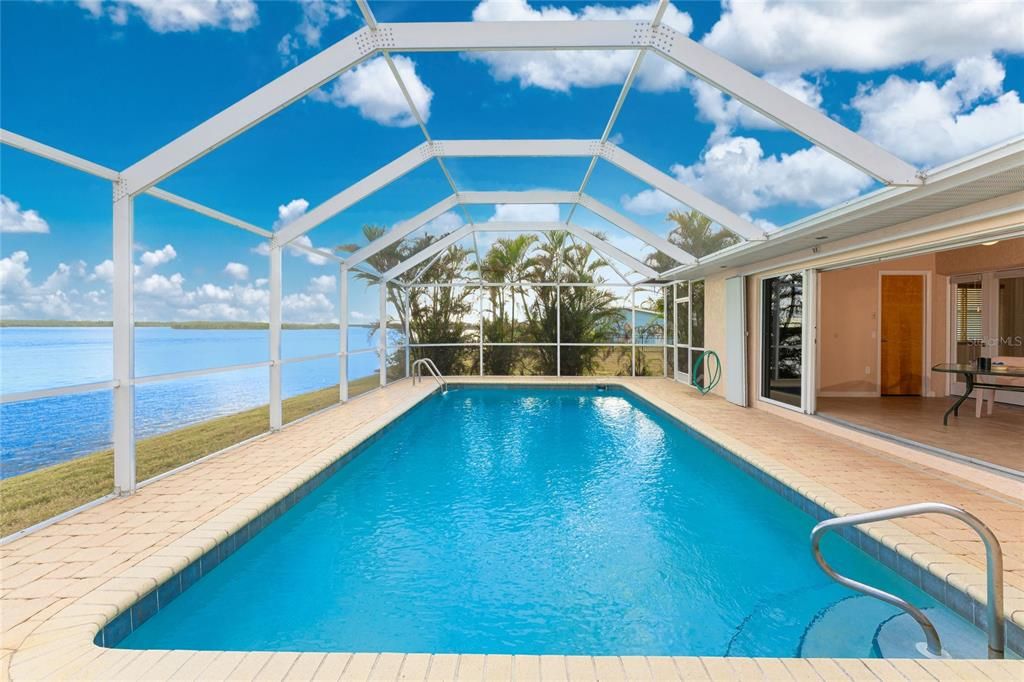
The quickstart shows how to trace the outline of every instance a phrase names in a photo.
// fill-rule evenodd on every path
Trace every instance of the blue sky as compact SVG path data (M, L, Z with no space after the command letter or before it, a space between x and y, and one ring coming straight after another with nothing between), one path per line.
M364 24L353 3L189 0L161 3L92 0L87 2L0 2L0 116L3 127L113 168L123 168ZM665 21L924 169L1024 132L1024 111L1019 96L1024 80L1024 14L1017 3L952 3L943 7L908 3L675 2ZM877 188L877 184L788 131L780 130L650 54L613 130L613 139L631 152L749 218L777 226ZM370 62L281 112L160 184L170 190L270 229L320 202L423 141L383 64ZM397 61L434 138L599 137L633 55L557 53L396 54ZM0 152L0 190L4 196L0 253L5 317L109 318L110 203L109 184L5 147ZM137 202L138 316L142 319L195 318L265 319L266 258L258 253L259 238L147 197ZM524 0L401 3L370 1L379 21L636 18L650 16L654 5L634 2L526 4ZM429 163L311 232L312 244L325 247L356 240L365 223L388 225L413 215L451 193L436 163ZM582 159L452 159L448 166L459 189L577 189L588 162ZM297 253L285 259L286 320L327 320L336 314L335 267ZM672 201L602 162L587 189L592 195L664 235ZM620 246L642 257L642 245L583 211L578 221L606 232ZM565 207L502 208L504 217L565 216ZM356 297L354 315L374 315L370 297ZM473 207L474 220L492 218L497 207ZM433 229L452 228L462 219L453 213Z

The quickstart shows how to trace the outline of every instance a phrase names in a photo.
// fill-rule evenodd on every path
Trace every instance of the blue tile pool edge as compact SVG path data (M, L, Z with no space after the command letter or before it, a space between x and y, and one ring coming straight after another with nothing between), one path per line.
M115 616L99 629L93 640L97 646L112 648L238 549L394 427L414 410L440 391L435 389L397 415L284 496L278 501L142 597L131 606ZM649 409L667 418L722 457L816 520L832 518L835 514L641 395L610 378L593 384L565 383L535 384L531 382L517 383L513 380L501 384L448 382L452 389L477 389L528 388L532 390L559 389L592 390L599 387L610 394L626 393ZM857 528L848 526L839 531L844 538L979 628L984 630L987 613L985 606L969 595ZM1006 623L1007 648L1024 653L1024 629L1007 618Z

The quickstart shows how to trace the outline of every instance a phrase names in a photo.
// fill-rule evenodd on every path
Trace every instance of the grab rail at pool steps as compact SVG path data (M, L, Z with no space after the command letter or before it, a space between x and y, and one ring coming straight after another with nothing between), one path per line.
M820 522L813 528L810 539L812 552L815 559L825 573L841 584L862 593L879 599L902 609L915 619L924 631L928 652L937 656L942 654L940 638L932 623L921 610L897 596L854 580L838 573L825 561L820 550L820 541L824 534L831 529L932 513L943 514L959 519L976 531L983 541L986 549L987 583L987 602L988 658L993 659L1004 659L1005 640L1003 592L1003 559L1000 544L993 532L977 517L962 509L948 504L930 502L907 505L833 518Z
M436 365L431 358L420 358L414 362L412 367L413 371L413 383L415 384L422 380L422 367L426 367L428 371L434 378L442 388L442 392L447 392L448 388L445 380Z

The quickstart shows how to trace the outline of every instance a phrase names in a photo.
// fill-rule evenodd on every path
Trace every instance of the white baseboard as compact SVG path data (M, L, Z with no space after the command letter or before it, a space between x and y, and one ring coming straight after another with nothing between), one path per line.
M817 394L818 397L829 398L869 398L880 397L880 394L874 391L849 392L839 391L819 391Z

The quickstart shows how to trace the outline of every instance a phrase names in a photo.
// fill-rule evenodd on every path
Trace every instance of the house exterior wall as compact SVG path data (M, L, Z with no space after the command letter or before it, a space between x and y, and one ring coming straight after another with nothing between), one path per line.
M1024 233L1024 210L1007 211L996 216L970 220L971 215L984 215L1024 201L1024 191L847 239L833 242L816 253L811 250L765 261L755 266L729 269L705 277L707 292L705 323L706 346L719 352L723 366L723 381L714 392L723 395L726 373L737 370L734 359L725 355L725 280L736 275L747 275L747 319L748 337L746 370L750 406L761 409L776 410L784 409L759 400L760 335L760 280L765 277L810 268L836 267L846 262L888 258L905 250L938 249L961 240L990 232L1018 228ZM968 247L955 253L937 253L883 261L869 265L863 280L860 274L848 276L857 280L852 291L844 290L842 278L828 280L835 272L824 273L819 299L824 305L830 293L839 295L841 302L819 330L819 339L827 339L830 333L857 340L857 361L848 359L840 348L819 365L818 383L822 390L874 391L877 384L877 343L863 343L864 336L877 328L879 270L919 269L931 271L931 365L946 360L950 333L949 276L957 273L1024 266L1024 238L1006 239L989 255L982 250L993 247ZM948 382L932 378L931 393L938 396L946 395ZM849 323L835 319L851 310L860 310ZM821 369L825 363L834 366L823 377ZM849 365L852 370L841 368L836 365Z

